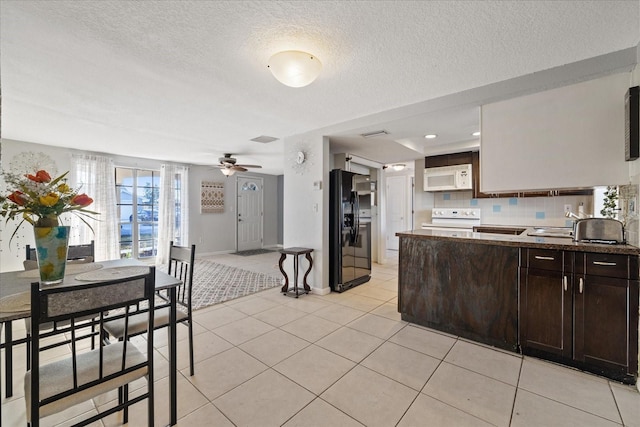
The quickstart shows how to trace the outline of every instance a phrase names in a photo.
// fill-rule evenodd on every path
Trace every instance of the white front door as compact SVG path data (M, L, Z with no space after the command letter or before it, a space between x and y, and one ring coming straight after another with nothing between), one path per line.
M262 248L263 228L263 182L262 178L243 177L238 177L237 184L237 250L242 251Z
M407 229L407 176L392 176L387 178L386 206L387 218L387 249L395 250L399 250L399 239L394 233L408 230Z

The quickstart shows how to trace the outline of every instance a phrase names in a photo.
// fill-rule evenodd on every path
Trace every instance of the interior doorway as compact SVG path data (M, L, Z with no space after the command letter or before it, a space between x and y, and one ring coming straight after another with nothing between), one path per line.
M408 176L404 175L388 176L386 179L386 228L387 232L386 243L386 248L390 250L399 250L399 239L395 233L408 230L408 190Z
M237 251L243 251L262 248L263 238L263 179L252 177L238 177L237 182Z

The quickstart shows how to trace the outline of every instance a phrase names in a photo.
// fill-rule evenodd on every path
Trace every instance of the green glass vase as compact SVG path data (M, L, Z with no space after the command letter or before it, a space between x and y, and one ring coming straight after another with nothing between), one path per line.
M55 226L53 227L34 227L38 267L40 275L40 284L49 285L63 282L66 267L70 228L69 226Z

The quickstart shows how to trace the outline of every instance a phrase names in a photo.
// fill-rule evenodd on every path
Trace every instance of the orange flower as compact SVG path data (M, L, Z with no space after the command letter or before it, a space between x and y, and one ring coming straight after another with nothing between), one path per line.
M39 197L39 200L42 205L49 207L53 206L58 202L60 198L57 194L53 193L49 193L48 195Z
M24 193L21 192L16 190L10 195L7 198L16 204L22 206L24 205L26 201L25 198Z
M25 175L27 178L35 182L42 183L47 183L51 181L51 177L48 172L44 170L41 170L37 171L35 176L34 176L30 174Z
M93 199L89 197L89 196L83 193L84 194L79 194L75 196L71 199L71 204L81 206L81 207L85 207L93 203Z

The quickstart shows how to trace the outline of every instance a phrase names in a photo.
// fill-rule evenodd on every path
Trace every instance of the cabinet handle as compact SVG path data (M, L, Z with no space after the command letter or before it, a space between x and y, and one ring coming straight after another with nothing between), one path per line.
M583 291L583 287L584 283L583 278L579 278L579 293L582 293Z
M568 281L567 276L563 276L563 279L564 291L567 291L568 289Z
M598 261L594 261L593 264L603 266L615 266L617 265L616 262L608 262Z
M544 256L540 256L536 255L535 258L535 259L542 260L549 260L553 261L555 259L554 257Z

